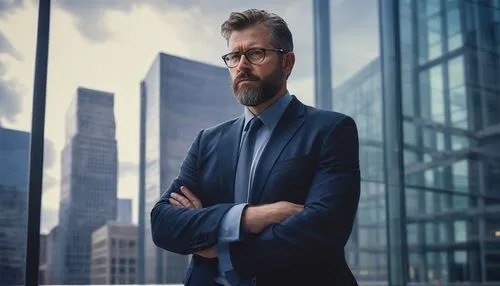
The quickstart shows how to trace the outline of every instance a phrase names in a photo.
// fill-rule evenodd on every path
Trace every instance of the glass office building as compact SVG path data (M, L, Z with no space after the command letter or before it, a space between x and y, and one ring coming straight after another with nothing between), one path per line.
M381 56L334 89L334 109L354 116L360 132L360 155L362 175L362 195L355 227L347 248L347 258L360 283L377 282L398 285L395 281L402 281L406 284L441 284L473 282L477 285L500 282L500 52L500 1L424 0L385 1L380 7ZM396 220L403 223L389 223L387 218L402 215ZM393 182L400 173L403 179L400 185ZM397 12L398 18L386 17L392 10ZM397 259L391 259L393 252L401 253ZM398 134L391 126L399 127L402 132ZM393 265L406 261L408 266ZM396 235L398 227L405 235ZM388 124L388 118L398 120ZM401 165L390 165L399 160Z
M189 257L161 250L154 245L151 234L150 212L162 193L172 182L178 173L180 165L196 136L202 129L211 127L241 115L243 110L232 94L229 74L227 69L162 53L159 53L141 85L141 130L140 199L139 220L140 230L139 243L144 245L144 253L139 255L141 277L148 283L181 283L186 272Z
M27 198L30 134L26 132L0 127L0 285L14 285L24 283L25 260L27 231L26 227L27 219Z
M61 188L59 214L59 228L53 251L54 255L52 263L54 268L52 274L53 284L90 284L91 251L92 247L92 233L109 221L116 220L117 212L117 179L118 165L117 142L115 137L116 127L114 113L114 97L112 93L79 87L66 115L66 139L65 146L61 155Z
M459 0L437 1L400 1L400 32L403 134L407 235L409 271L408 282L442 282L446 283L463 281L480 282L500 281L500 89L500 1L473 1Z

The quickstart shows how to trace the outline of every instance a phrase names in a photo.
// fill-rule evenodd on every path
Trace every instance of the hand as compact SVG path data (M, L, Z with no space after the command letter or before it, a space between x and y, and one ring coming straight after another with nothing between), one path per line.
M272 204L263 205L259 206L253 206L247 207L243 213L242 220L242 225L243 229L249 232L257 234L266 228L269 224L279 223L290 216L298 213L303 210L304 206L284 201L280 201Z
M203 250L194 253L194 254L210 259L218 257L215 247L214 245L213 247Z
M180 189L184 196L181 195L174 192L171 193L171 198L169 198L169 202L173 205L185 208L198 209L203 207L200 200L186 187L181 185Z
M198 209L203 207L200 200L187 188L182 185L180 189L184 196L174 193L171 194L171 198L169 198L170 203L173 205L184 208ZM193 253L200 256L206 258L216 258L217 254L215 246L210 248Z

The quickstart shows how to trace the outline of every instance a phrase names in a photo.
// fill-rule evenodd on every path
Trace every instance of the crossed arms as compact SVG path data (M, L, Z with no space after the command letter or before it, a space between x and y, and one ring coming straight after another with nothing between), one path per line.
M351 231L359 199L360 180L359 175L357 130L354 121L349 117L345 117L333 126L324 140L319 151L318 164L309 192L303 207L286 202L280 202L267 205L246 207L242 217L242 228L248 232L243 241L230 243L230 253L233 266L240 273L252 275L256 269L281 267L314 257L323 256L327 253L337 253L343 249ZM236 204L219 204L204 208L197 198L198 162L202 132L200 132L189 150L180 170L179 175L168 190L164 193L151 212L152 239L158 247L180 254L196 254L210 258L216 255L213 248L218 242L219 226L223 217Z

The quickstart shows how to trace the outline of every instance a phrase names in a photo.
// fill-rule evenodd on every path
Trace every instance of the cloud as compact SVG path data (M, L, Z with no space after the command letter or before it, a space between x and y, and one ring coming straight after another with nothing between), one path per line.
M25 0L0 0L0 18L5 16L12 12L23 7L25 3Z
M5 59L0 59L0 125L4 120L10 123L14 123L22 110L22 94L23 96L22 86L17 81L6 78L6 72L8 67ZM19 61L23 59L22 54L18 51L15 48L10 42L6 35L0 30L0 56L9 56ZM0 0L0 18L3 18L7 16L12 12L22 7L25 1L15 0Z
M172 0L168 1L162 0L118 0L96 1L66 0L60 0L54 2L57 7L71 14L74 18L76 29L87 39L96 43L109 41L114 39L112 30L116 29L113 22L107 21L111 12L128 13L139 7L146 6L152 8L164 21L175 25L178 41L185 43L198 51L192 51L199 58L219 58L222 51L213 45L217 38L223 48L223 40L220 34L220 25L228 17L230 12L244 10L250 8L245 2L235 2L228 0L203 1L199 0ZM298 69L294 70L295 77L299 78L311 76L313 71L312 52L313 43L312 32L312 5L306 1L292 0L271 1L263 0L254 0L251 6L277 13L287 21L294 35L295 49ZM205 48L200 51L200 44Z
M132 162L120 162L119 165L119 173L120 177L124 177L129 175L132 174L138 174L139 170L139 166L138 163Z
M95 1L67 0L54 1L55 6L70 13L74 18L76 27L83 36L92 41L97 42L105 41L113 37L106 23L106 18L109 12L115 11L127 13L131 11L135 4L133 0L117 0Z
M14 48L6 36L1 30L0 32L0 54L4 54L9 55L13 57L17 60L22 60L23 58L22 54Z
M5 78L5 75L7 68L6 64L0 60L0 123L5 120L11 123L15 122L17 117L22 110L22 105L23 93L22 88L18 82L14 80Z

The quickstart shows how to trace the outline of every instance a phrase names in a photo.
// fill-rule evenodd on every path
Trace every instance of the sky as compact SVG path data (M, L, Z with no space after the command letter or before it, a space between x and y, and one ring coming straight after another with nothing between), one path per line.
M262 8L278 14L287 21L294 37L296 63L289 81L289 91L306 104L314 105L314 86L313 66L314 54L312 1L302 0L278 0L274 1L254 0L251 7L245 1L217 0L208 1L196 0L109 0L103 1L53 0L51 14L45 131L44 173L41 232L46 233L58 223L60 163L61 153L65 143L65 114L78 86L111 92L115 97L116 136L118 143L119 170L118 197L133 199L133 221L137 224L139 137L139 99L140 83L158 53L162 52L223 67L220 56L226 52L226 44L220 34L220 25L232 11L241 11L248 8ZM30 132L31 122L38 1L30 0L0 0L0 124L5 127ZM330 5L333 85L339 84L378 56L379 46L377 0L331 0Z

